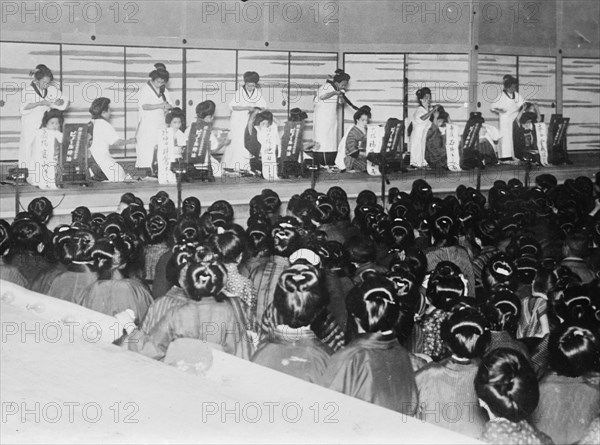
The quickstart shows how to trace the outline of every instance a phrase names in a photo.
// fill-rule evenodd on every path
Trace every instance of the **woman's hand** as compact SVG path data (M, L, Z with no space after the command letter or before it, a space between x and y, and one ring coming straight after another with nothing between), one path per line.
M164 102L162 107L164 111L168 111L172 109L173 107L172 105L167 102Z

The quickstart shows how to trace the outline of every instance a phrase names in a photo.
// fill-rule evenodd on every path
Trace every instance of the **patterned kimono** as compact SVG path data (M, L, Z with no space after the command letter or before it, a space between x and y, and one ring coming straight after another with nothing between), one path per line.
M91 285L86 291L80 304L85 307L108 315L113 316L127 309L131 309L134 313L136 318L141 321L144 318L149 307L152 303L152 296L147 287L138 281L133 279L113 279L109 280L100 280Z

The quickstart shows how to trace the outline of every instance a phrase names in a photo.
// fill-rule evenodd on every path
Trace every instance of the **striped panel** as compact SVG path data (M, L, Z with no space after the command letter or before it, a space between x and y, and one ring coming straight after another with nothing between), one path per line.
M4 162L17 161L21 127L21 117L19 109L22 101L23 90L32 80L28 73L39 64L44 64L52 70L56 80L60 82L60 44L46 44L14 43L0 42L0 98L4 104L0 109L0 159Z
M267 103L267 108L273 113L274 117L280 121L280 125L287 121L288 113L288 91L287 87L288 81L288 63L289 52L257 51L239 51L238 56L238 85L243 85L243 72L250 71L256 71L260 76L260 85L262 89L262 93Z
M345 57L344 70L352 77L348 86L348 98L357 106L367 105L372 108L372 124L384 124L391 116L402 120L403 112L403 86L404 54L351 54L347 53ZM354 125L353 116L355 111L347 105L344 110L344 132Z
M568 150L575 150L600 149L600 123L598 119L600 115L600 59L589 59L563 58L563 115L570 118L570 124L568 128Z
M337 66L337 53L309 53L291 52L289 109L300 108L308 114L304 134L304 141L312 141L314 137L313 130L313 123L314 97L319 87L324 83L328 76L334 73Z
M519 56L519 70L518 74L519 86L519 92L526 101L537 103L541 114L543 114L545 122L549 122L551 114L556 113L556 59L553 57L539 57Z
M479 54L477 67L478 71L478 84L477 89L478 97L478 101L481 105L477 110L481 112L487 123L499 128L499 119L498 114L490 111L493 106L499 99L503 90L503 76L507 74L517 76L517 56L511 56Z
M70 124L90 121L89 107L95 98L106 97L110 99L111 116L110 123L121 137L125 139L125 107L124 68L124 48L120 47L72 45L63 45L63 90L69 95L71 102L65 121ZM122 147L110 151L115 158L125 157L125 151Z
M182 82L183 54L181 49L127 47L126 52L126 80L127 84L126 91L126 138L131 138L135 136L139 118L138 107L138 99L141 88L149 79L149 73L154 70L154 64L160 62L164 64L169 72L169 80L167 88L175 106L182 108ZM135 157L135 145L129 145L125 153L129 157Z
M408 80L408 116L410 120L418 105L415 92L420 88L427 87L432 91L432 105L439 104L443 106L453 123L464 126L468 117L469 88L468 90L469 60L467 54L407 54L407 69L406 76Z
M187 74L187 97L186 112L188 125L196 120L195 108L201 101L212 100L216 105L215 119L213 125L216 130L229 130L230 124L230 110L228 104L235 92L236 50L201 50L191 49L186 52L187 62L186 66Z

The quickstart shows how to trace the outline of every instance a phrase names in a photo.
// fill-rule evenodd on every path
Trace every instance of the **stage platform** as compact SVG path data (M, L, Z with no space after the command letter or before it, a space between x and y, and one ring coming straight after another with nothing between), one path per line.
M45 196L55 205L54 216L49 226L70 222L70 212L76 207L82 205L89 207L92 212L112 212L116 210L121 194L131 191L147 203L150 197L160 190L165 190L175 202L177 198L177 186L160 186L157 181L148 180L131 183L92 183L90 187L72 186L56 190L42 190L29 185L19 186L21 212L32 199L39 196ZM236 213L236 222L245 225L248 214L247 204L251 198L266 188L270 188L278 192L285 206L290 197L311 187L310 179L305 178L271 181L255 178L225 176L212 183L200 182L184 183L182 197L195 196L199 198L204 209L216 200L226 199L233 205ZM396 187L403 191L409 191L414 180L422 178L428 181L436 194L442 196L454 192L459 184L476 187L476 174L474 170L458 172L426 170L412 170L406 173L389 173L389 185L385 188ZM361 173L341 173L329 174L320 170L315 189L324 193L335 184L345 189L351 201L364 189L371 190L381 196L381 178ZM577 161L572 165L543 167L533 167L530 176L532 184L538 174L547 173L555 175L560 183L567 179L583 175L591 177L600 169L600 156L593 155ZM489 167L481 172L481 190L486 192L496 180L508 180L516 177L524 182L526 174L525 165L500 165ZM9 220L15 216L15 185L1 185L0 190L0 217Z

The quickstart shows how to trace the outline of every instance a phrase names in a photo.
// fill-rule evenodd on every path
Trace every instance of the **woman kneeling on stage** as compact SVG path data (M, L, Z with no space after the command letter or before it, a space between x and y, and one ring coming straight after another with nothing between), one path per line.
M347 134L345 140L345 154L344 163L348 173L365 172L367 167L366 156L367 126L371 117L371 109L367 106L363 106L356 111L354 115L354 125Z
M110 148L122 147L127 144L131 144L135 143L136 139L132 138L128 140L120 139L114 128L109 122L111 113L110 106L110 98L101 97L94 100L89 110L92 118L92 143L90 149L90 153L106 177L109 182L118 182L133 181L133 178L127 174L121 165L117 163L110 153Z

